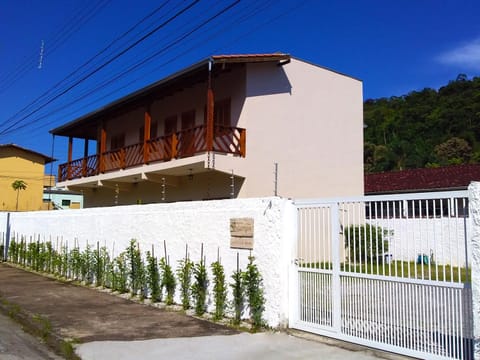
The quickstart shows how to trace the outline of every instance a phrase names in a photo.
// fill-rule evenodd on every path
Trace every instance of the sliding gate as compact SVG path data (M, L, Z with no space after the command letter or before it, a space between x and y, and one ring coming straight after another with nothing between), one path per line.
M298 233L294 263L294 298L296 302L292 308L291 327L410 356L432 359L473 359L471 291L468 264L468 231L469 227L467 192L452 192L420 194L413 196L372 196L340 201L295 201L298 217Z

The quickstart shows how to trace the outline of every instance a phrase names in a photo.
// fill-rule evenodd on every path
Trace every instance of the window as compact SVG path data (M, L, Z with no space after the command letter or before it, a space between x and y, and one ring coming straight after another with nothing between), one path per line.
M172 115L174 116L170 116L165 119L165 124L164 135L170 135L176 132L177 132L177 115Z
M150 139L155 139L157 136L157 131L158 125L157 127L157 122L152 122L150 128ZM139 130L139 142L141 143L144 141L145 127L143 126L141 126Z
M110 144L110 150L114 150L122 148L125 146L125 134L123 133L113 136L112 136Z
M214 125L217 125L229 127L231 126L231 102L230 98L216 101L214 105ZM204 123L207 124L207 110L205 105L204 119Z
M61 205L64 206L70 206L71 202L71 200L67 199L62 199Z
M366 202L365 207L365 214L367 219L411 218L430 218L453 217L468 217L468 199L464 198L440 198L436 199L411 199L388 201L378 201Z
M214 109L214 125L216 125L227 126L227 127L231 126L231 109L230 98L215 102Z

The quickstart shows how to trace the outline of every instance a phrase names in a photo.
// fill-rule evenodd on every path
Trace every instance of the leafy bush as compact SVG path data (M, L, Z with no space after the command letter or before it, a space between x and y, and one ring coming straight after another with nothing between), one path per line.
M174 296L176 284L176 280L172 268L165 258L163 256L160 260L160 267L162 274L161 288L165 288L166 293L166 297L165 302L168 306L174 304Z
M194 264L188 257L183 258L185 259L180 260L177 270L177 276L179 280L181 296L182 306L184 310L190 309L191 291L191 281L193 272Z
M220 261L217 261L213 263L212 262L211 266L213 277L213 288L215 308L214 317L213 315L214 320L219 320L223 318L225 314L225 310L227 294L227 286L225 276L224 268Z
M140 290L140 296L143 298L145 294L144 287L145 281L145 277L144 264L142 259L140 250L139 245L135 239L132 239L128 248L127 247L127 252L129 264L129 269L130 287L132 295L137 295Z
M208 285L208 280L207 271L204 260L200 260L200 262L195 265L193 271L195 281L192 287L192 293L195 300L195 313L200 316L204 314L206 310L206 301Z
M254 262L254 257L250 255L249 259L249 263L245 272L243 272L243 280L245 288L246 295L248 302L250 313L250 318L252 322L253 330L257 330L263 325L263 321L262 317L265 307L265 300L263 288L263 280L258 268Z
M153 250L151 255L148 250L146 254L147 264L147 286L149 287L151 300L154 302L161 301L162 295L160 284L160 278L159 269L157 261L157 257L153 256Z
M240 324L241 316L243 312L244 306L244 286L242 277L242 273L237 266L237 270L233 273L231 277L233 281L230 285L232 292L233 299L232 304L233 309L234 313L234 316L232 321L234 325Z
M345 247L349 253L349 262L377 263L378 259L383 259L383 254L388 251L388 242L385 238L392 234L392 231L386 230L379 226L375 226L368 224L363 225L352 225L344 229L344 235Z

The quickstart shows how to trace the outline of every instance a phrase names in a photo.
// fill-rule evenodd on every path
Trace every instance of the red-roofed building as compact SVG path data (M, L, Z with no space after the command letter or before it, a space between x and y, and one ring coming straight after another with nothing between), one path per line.
M411 193L439 191L466 190L471 181L480 181L480 164L467 164L463 165L456 165L434 168L409 169L405 170L370 174L365 175L364 179L365 189L365 194L369 195L376 194Z

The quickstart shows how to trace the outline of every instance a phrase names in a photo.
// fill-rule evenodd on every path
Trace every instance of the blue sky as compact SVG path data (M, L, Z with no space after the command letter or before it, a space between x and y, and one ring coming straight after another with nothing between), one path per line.
M154 15L108 49L81 71L65 81L60 82L164 2L148 0L0 0L0 143L14 143L47 154L51 153L52 139L49 130L213 54L283 52L361 79L363 83L365 99L400 95L427 87L438 88L462 73L471 77L480 75L480 0L406 0L402 1L354 0L321 1L317 0L243 0L226 12L162 53L163 48L230 4L235 0L201 0L180 16L116 60L54 100L56 96L90 71L94 69L192 1L169 0ZM64 162L66 155L65 139L56 138L54 156ZM153 59L132 71L125 70L150 55ZM47 95L27 107L48 90Z

